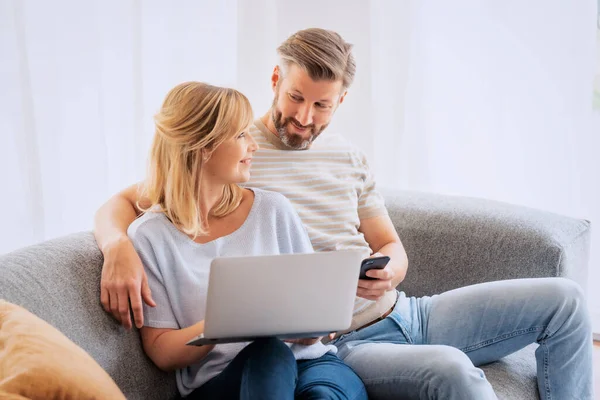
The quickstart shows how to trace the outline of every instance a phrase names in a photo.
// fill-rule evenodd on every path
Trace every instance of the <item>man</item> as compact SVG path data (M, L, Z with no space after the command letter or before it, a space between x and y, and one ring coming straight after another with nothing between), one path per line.
M591 326L581 290L571 281L558 278L519 280L487 283L455 290L428 298L408 298L394 289L404 278L408 264L406 254L387 213L364 156L339 136L325 135L317 141L345 97L354 77L355 65L350 46L336 33L320 29L308 29L294 34L278 48L280 63L274 68L271 84L275 97L271 109L250 129L261 148L254 157L250 186L281 192L291 200L307 229L316 251L356 248L372 256L386 255L392 259L384 269L368 271L368 275L376 280L359 280L355 312L351 329L338 334L333 342L339 349L339 356L362 377L371 398L495 399L495 394L478 365L491 362L536 342L540 344L536 352L539 390L542 399L592 399L592 357ZM129 302L138 327L143 323L142 300L150 306L154 306L142 265L126 235L127 228L137 215L138 189L134 185L109 200L97 213L95 235L105 257L102 275L101 302L125 326L130 327Z

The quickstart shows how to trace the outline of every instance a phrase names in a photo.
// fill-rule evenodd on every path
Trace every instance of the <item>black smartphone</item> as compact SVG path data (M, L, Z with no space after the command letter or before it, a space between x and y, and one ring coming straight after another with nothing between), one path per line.
M361 262L360 272L359 279L373 280L377 278L368 277L366 274L367 271L371 269L383 269L388 263L390 261L390 257L386 256L380 256L382 257L377 257L365 259Z

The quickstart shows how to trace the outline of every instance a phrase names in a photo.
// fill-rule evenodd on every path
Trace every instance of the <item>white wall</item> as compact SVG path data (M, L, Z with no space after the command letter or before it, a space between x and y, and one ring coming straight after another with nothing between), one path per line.
M237 74L237 1L231 0L212 3L189 0L180 2L179 7L172 7L158 1L97 1L58 0L50 2L31 0L0 0L0 144L0 209L11 211L5 213L0 233L0 254L31 243L91 228L94 212L111 194L143 178L148 149L153 133L153 117L168 90L176 84L186 80L203 80L222 85L235 85Z
M391 102L374 112L377 123L375 160L380 183L388 186L496 199L543 209L600 223L600 118L591 112L592 81L595 64L595 32L596 6L594 1L488 1L458 0L452 2L414 1L403 9L411 16L386 13L372 31L392 31L403 39L374 42L372 52L389 48L390 42L404 55L382 56L377 60L388 65L371 64L371 68L388 72L373 77L373 89L379 102ZM593 234L590 287L600 283L600 235ZM407 47L403 28L393 24L399 19L401 25L407 18L411 24ZM600 310L600 298L596 290L590 290L592 308ZM600 330L600 318L596 318L596 329Z

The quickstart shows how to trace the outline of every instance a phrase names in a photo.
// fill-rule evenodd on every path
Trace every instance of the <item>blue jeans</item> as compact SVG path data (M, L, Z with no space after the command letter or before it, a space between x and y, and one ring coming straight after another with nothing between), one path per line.
M273 338L257 340L245 347L228 365L221 373L192 392L186 399L275 399L279 400L294 399L346 399L367 400L365 386L357 375L335 355L327 354L317 359L296 361L292 352L282 341Z
M574 282L561 278L542 278L492 282L461 288L430 297L408 298L401 292L395 308L386 319L367 327L342 336L333 342L339 349L338 355L357 372L365 383L370 399L478 399L497 399L483 372L477 366L495 361L533 343L540 344L535 353L537 362L537 379L540 397L544 400L592 400L592 345L591 324L582 291Z

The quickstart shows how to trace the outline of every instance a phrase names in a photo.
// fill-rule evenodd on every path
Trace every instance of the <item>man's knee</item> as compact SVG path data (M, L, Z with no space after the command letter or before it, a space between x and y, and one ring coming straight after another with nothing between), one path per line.
M429 368L432 375L442 377L445 379L452 379L464 375L466 371L471 371L474 367L474 366L466 354L459 349L449 346L438 345L433 346L428 359L429 363Z
M584 293L580 285L572 280L565 278L554 278L550 280L553 286L553 290L558 297L567 301L577 304L586 302Z
M429 396L435 397L437 394L444 393L450 398L456 398L473 399L477 398L487 391L491 391L491 387L487 381L483 371L475 367L465 353L453 347L447 346L433 346L428 360L427 377L425 381L429 382L426 389Z
M587 307L585 295L580 285L570 279L562 278L554 278L550 280L552 286L551 290L556 298L561 302L558 307L558 311L564 311L567 318L572 319L578 324L582 324L586 329L588 326L591 331L591 322Z

